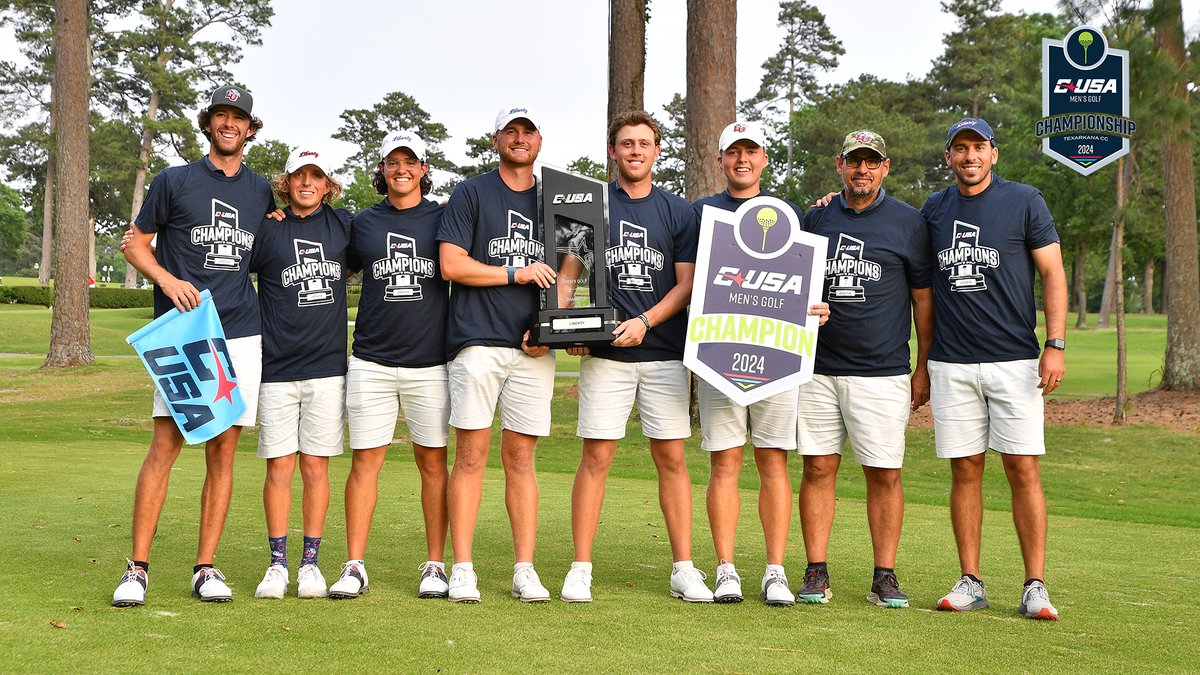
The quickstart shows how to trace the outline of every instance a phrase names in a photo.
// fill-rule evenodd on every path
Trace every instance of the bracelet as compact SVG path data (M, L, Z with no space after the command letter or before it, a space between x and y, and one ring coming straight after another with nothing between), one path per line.
M636 318L640 319L645 325L647 331L652 327L650 322L646 315L643 313L637 316Z
M507 278L509 286L515 283L516 266L508 266L507 269Z

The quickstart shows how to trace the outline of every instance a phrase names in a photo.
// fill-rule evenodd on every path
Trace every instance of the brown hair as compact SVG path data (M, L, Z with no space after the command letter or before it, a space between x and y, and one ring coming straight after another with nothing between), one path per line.
M291 204L290 195L289 178L291 174L284 172L275 176L272 181L272 187L277 199L285 204ZM331 205L339 199L343 192L343 185L331 175L326 174L326 178L329 190L322 199L322 204Z
M372 185L376 190L378 194L385 196L388 195L386 179L382 176L383 166L383 160L379 161L376 166L372 176ZM423 196L428 195L432 189L432 181L429 175L429 167L427 162L422 162L426 167L426 172L421 178L419 184L420 194Z
M212 108L201 109L197 117L197 120L200 130L209 142L213 140L208 128L211 124L211 114ZM250 126L249 133L245 141L247 143L254 141L258 131L262 129L264 125L260 118L249 114Z
M644 111L630 111L617 115L612 121L608 128L608 146L614 148L617 134L622 127L645 125L653 130L655 146L661 145L661 128L657 121L648 113Z

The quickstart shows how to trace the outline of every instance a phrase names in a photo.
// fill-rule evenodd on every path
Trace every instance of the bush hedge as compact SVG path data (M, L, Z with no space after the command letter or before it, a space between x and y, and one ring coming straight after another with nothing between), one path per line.
M101 288L89 289L89 307L98 309L153 307L152 289ZM0 302L8 304L21 304L51 306L53 302L53 291L52 287L34 286L0 286Z

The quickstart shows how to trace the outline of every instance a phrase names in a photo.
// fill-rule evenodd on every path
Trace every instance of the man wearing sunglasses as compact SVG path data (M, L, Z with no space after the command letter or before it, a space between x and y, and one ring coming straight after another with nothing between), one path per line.
M808 564L798 596L802 602L826 604L832 596L826 559L836 500L836 477L846 439L866 477L868 519L872 537L874 572L867 600L881 607L908 607L908 598L901 590L894 571L904 509L901 472L905 449L905 430L910 412L928 401L930 384L926 364L933 333L931 278L933 267L922 216L914 208L886 194L881 184L891 168L884 138L871 130L848 133L835 163L845 188L825 205L804 214L803 229L829 238L824 298L833 308L821 334L816 353L813 381L800 387L797 410L798 449L805 462L799 497L799 509ZM917 346L916 368L910 370L910 315L916 324Z

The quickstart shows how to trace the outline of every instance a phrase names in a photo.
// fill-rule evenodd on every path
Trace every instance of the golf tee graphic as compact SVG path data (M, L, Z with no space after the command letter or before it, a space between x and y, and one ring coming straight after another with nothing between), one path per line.
M777 198L762 196L744 202L734 213L706 205L702 213L698 252L684 354L684 365L739 405L748 405L812 379L819 318L807 315L809 307L822 298L827 239L801 230L799 216L789 204Z

